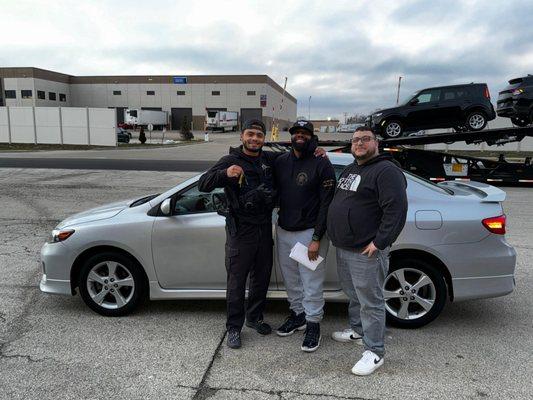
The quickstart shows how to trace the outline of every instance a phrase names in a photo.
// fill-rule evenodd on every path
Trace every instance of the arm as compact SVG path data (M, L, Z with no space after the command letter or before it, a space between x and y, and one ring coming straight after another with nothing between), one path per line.
M406 190L406 180L404 175L399 168L392 166L383 170L379 175L377 179L378 201L383 214L376 236L373 241L374 245L379 249L384 249L393 244L401 232L405 224L408 206Z
M336 186L336 179L334 169L330 161L326 159L320 169L319 174L319 194L320 204L317 219L314 230L313 238L321 239L325 232L327 224L326 224L328 209L329 205L332 201Z
M205 173L200 177L198 187L199 191L204 192L210 192L216 188L222 188L228 185L236 179L227 177L227 170L232 164L226 157L222 157L218 162Z

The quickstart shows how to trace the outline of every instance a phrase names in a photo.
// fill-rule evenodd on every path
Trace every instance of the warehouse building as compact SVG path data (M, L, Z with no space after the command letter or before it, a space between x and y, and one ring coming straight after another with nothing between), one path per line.
M238 111L240 122L253 118L262 119L269 130L274 117L278 119L281 128L287 127L296 120L297 100L287 92L283 95L283 88L266 75L177 75L129 76L74 76L47 70L31 67L27 68L0 68L0 106L18 106L89 107L116 108L118 124L124 121L124 109L146 109L167 111L170 129L179 129L185 115L192 121L192 129L203 130L207 110ZM283 98L283 109L280 108Z

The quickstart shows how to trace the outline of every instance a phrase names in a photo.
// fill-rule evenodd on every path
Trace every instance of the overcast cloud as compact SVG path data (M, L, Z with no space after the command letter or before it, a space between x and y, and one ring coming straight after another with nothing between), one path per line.
M197 74L267 74L280 84L288 77L288 91L298 99L298 115L308 115L308 99L311 95L311 118L342 117L343 113L367 113L375 109L395 105L398 77L403 76L401 98L423 87L475 81L488 83L493 100L509 79L533 72L533 1L421 0L389 1L277 1L81 1L1 1L0 66L33 66L76 75L149 74L174 75Z

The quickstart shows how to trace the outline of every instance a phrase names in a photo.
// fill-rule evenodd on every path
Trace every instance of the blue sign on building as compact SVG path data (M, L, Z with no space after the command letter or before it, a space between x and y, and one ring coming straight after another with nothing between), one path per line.
M173 77L173 83L176 84L187 84L187 77Z

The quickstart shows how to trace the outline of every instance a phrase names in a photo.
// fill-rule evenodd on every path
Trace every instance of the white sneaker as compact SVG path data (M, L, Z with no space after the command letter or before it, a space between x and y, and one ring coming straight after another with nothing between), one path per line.
M346 329L342 331L333 332L332 335L332 339L336 341L344 343L351 342L356 342L357 344L362 345L362 336L357 333L352 329Z
M356 363L352 369L352 373L359 376L364 376L372 374L375 370L382 366L384 362L383 357L380 357L371 351L367 349L363 354L362 358Z

